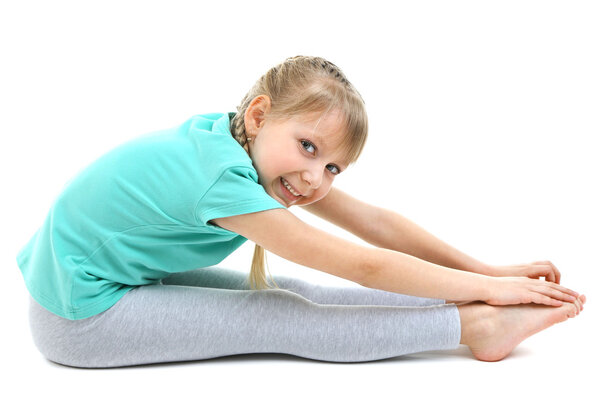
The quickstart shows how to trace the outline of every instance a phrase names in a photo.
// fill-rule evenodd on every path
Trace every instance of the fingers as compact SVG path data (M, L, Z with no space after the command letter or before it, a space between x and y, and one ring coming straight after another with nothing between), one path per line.
M576 298L579 297L579 293L573 290L567 288L558 284L550 282L545 282L539 281L542 283L547 286L549 286L554 289L560 291Z
M553 306L559 307L558 306L563 306L563 302L561 301L540 293L536 293L531 297L531 302L538 304Z
M556 277L554 271L550 266L546 265L536 265L536 266L533 273L533 278L538 279L543 276L547 282L555 282Z
M577 296L569 294L563 291L557 289L548 285L541 286L536 286L533 290L552 299L562 301L573 303L577 300Z
M578 313L581 311L583 302L585 301L585 296L580 296L576 292L554 283L534 280L533 285L528 288L536 294L532 294L531 302L553 306L562 306L563 301L575 304Z
M547 261L537 261L532 263L532 264L541 265L548 267L548 269L545 274L539 276L545 276L546 281L556 282L554 283L560 284L561 274L557 267L551 262L546 260Z

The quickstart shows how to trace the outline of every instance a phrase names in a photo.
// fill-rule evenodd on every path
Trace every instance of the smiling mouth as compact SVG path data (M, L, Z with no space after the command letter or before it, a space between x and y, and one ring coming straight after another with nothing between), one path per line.
M295 192L297 193L285 179L281 177L280 180L280 185L284 194L288 199L290 202L294 202L303 196L300 194L297 195L293 193ZM291 191L293 190L294 192Z

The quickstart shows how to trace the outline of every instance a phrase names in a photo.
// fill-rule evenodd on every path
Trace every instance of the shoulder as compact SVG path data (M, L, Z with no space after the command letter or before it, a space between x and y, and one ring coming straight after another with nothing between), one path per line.
M251 159L246 151L235 139L232 135L230 129L230 113L220 114L215 113L198 115L191 118L180 131L180 135L193 143L193 147L202 163L211 166L212 170L219 169L221 173L225 168L229 168L237 166L250 168L254 169Z

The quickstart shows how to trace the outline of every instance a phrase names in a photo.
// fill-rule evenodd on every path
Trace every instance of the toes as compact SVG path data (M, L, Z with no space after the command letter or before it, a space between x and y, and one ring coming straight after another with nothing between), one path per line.
M576 316L578 312L577 310L577 306L575 304L571 303L569 303L567 309L567 314L569 318L572 318Z
M586 301L586 299L585 295L580 295L577 300L579 303L579 311L580 313L583 309L584 308L583 305Z

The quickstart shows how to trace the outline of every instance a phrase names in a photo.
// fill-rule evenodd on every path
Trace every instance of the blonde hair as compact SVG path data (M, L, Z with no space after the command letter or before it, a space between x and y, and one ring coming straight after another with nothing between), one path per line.
M271 99L271 107L267 118L284 119L315 112L326 113L335 108L341 112L346 134L340 146L346 156L345 162L350 165L357 160L363 149L368 135L368 120L363 98L336 65L320 57L297 56L289 58L272 68L258 80L242 100L230 125L232 136L247 150L247 139L245 130L244 115L251 101L257 96L266 95ZM251 289L266 289L271 287L267 281L265 271L266 254L262 246L256 245L249 276Z

